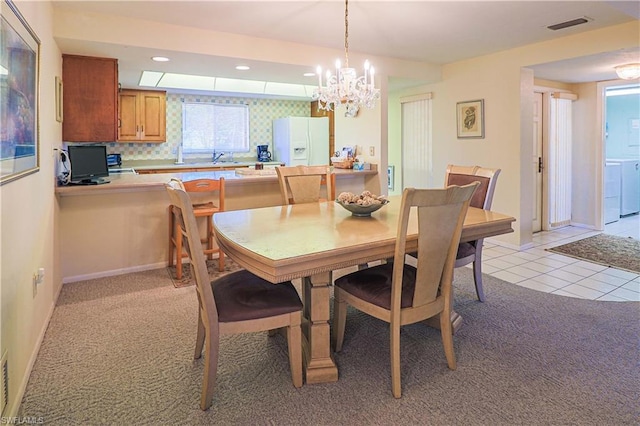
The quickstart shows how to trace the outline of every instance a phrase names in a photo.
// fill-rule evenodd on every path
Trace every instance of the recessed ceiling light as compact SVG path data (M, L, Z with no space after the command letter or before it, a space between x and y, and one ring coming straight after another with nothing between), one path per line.
M312 77L316 76L316 73L314 72L307 72L303 74L303 76L308 77Z
M170 59L166 57L160 56L155 56L151 58L153 61L160 62L166 62L170 61Z
M238 70L243 70L241 71L248 70L251 68L249 66L243 65L239 65L235 67Z

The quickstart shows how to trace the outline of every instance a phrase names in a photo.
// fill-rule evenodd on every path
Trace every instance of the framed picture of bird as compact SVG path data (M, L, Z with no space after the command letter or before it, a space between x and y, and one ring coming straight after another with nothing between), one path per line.
M484 138L485 134L484 129L484 99L476 100L460 102L457 103L457 138Z

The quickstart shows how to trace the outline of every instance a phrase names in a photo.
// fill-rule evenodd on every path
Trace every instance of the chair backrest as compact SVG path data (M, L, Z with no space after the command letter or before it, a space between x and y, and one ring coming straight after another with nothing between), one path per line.
M191 193L218 192L218 206L219 211L224 211L225 207L224 203L225 197L225 180L223 176L219 179L199 179L182 182L183 188L186 192Z
M466 166L448 165L445 176L445 186L452 185L466 185L475 181L480 182L480 185L471 199L470 206L487 210L491 208L496 182L501 169L495 169L485 168L478 166Z
M444 296L445 303L449 303L455 260L464 221L471 197L479 184L475 182L464 186L450 186L444 189L422 189L408 188L404 190L401 203L396 245L395 247L391 302L392 310L401 308L402 282L405 259L407 233L411 208L417 208L418 236L417 269L413 299L413 306L418 307L435 301L437 297Z
M335 176L330 170L328 166L301 166L280 167L276 167L276 171L278 176L282 201L283 205L301 203L316 202L321 200L321 187L326 186L326 196L328 200L335 199Z
M189 195L184 189L183 181L172 179L165 186L178 223L183 236L183 245L188 255L191 271L196 283L196 289L200 308L199 310L202 322L207 328L209 324L217 324L218 316L213 292L211 286L204 253L200 248L200 240L198 227ZM192 249L192 240L193 244L194 249Z

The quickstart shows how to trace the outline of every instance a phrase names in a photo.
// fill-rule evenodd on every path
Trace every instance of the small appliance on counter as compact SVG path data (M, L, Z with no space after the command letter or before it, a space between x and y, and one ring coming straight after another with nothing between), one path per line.
M107 157L107 164L109 167L116 166L120 166L122 165L122 161L121 154L108 154Z
M268 151L268 145L257 145L257 157L258 161L262 162L266 162L271 161L271 152Z

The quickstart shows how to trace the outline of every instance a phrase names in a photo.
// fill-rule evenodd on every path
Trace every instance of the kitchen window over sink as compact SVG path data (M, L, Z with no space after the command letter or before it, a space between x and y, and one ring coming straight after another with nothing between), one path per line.
M191 103L184 102L182 108L182 148L184 153L205 153L210 154L214 152L249 152L249 105L235 104Z

